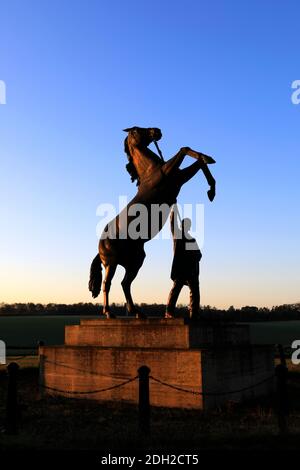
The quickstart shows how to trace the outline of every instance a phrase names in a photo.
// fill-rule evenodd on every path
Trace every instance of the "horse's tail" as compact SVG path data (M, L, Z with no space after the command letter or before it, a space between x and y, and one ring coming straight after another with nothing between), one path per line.
M96 298L99 294L101 290L102 276L102 269L101 260L99 255L98 253L94 259L93 259L90 270L89 289L92 293L93 298Z

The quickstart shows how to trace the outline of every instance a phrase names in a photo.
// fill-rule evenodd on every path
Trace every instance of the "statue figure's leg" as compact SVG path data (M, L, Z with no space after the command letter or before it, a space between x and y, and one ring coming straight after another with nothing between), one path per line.
M194 277L196 278L191 279L188 281L188 285L190 290L190 306L189 304L190 317L193 321L199 319L200 313L200 296L199 281L198 277Z
M184 284L184 282L180 280L175 280L173 284L173 286L170 292L166 308L165 317L166 318L173 318L174 316L176 304L180 293Z
M111 282L116 270L117 265L107 265L105 269L105 277L103 283L103 292L104 296L103 307L103 314L107 316L107 318L113 318L116 316L110 312L109 301L109 293L111 285Z

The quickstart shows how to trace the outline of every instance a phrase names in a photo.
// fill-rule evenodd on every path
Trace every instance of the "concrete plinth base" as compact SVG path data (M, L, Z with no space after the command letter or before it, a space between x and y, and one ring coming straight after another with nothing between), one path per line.
M97 391L112 387L136 376L139 367L146 364L151 370L150 375L160 381L181 389L171 388L153 380L150 381L150 401L153 406L205 409L224 404L227 400L239 401L271 393L274 385L272 381L263 381L272 375L274 368L273 346L249 346L249 328L245 325L214 326L210 325L186 323L183 319L167 320L152 319L148 320L124 319L125 320L82 320L80 325L65 327L65 346L40 347L41 376L40 381L47 393L86 398L102 401L118 401L138 403L138 381L133 381L121 387L105 391ZM246 388L261 382L259 386L232 394L229 392ZM203 392L208 395L202 396L199 392ZM68 392L81 392L72 394Z

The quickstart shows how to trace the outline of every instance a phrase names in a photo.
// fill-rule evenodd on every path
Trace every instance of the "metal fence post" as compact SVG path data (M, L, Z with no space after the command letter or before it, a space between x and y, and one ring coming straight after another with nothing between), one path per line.
M150 434L150 400L149 383L149 379L150 369L146 366L142 366L138 369L139 383L139 403L138 407L139 411L139 429L145 434Z
M9 434L17 434L18 430L18 411L17 388L17 377L19 369L19 365L15 362L12 362L7 366L8 378L7 400L6 411L5 432Z

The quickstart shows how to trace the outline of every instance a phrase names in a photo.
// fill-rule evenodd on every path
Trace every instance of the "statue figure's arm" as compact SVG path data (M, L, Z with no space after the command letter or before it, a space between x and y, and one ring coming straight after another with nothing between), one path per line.
M178 238L178 233L179 235L180 228L178 224L178 218L177 220L178 215L178 211L177 206L175 203L171 211L170 218L170 223L171 231L173 238L173 239ZM176 215L175 213L176 211Z
M174 209L172 208L170 216L170 224L171 232L174 239L174 229L175 223L174 219L175 217L174 213Z

